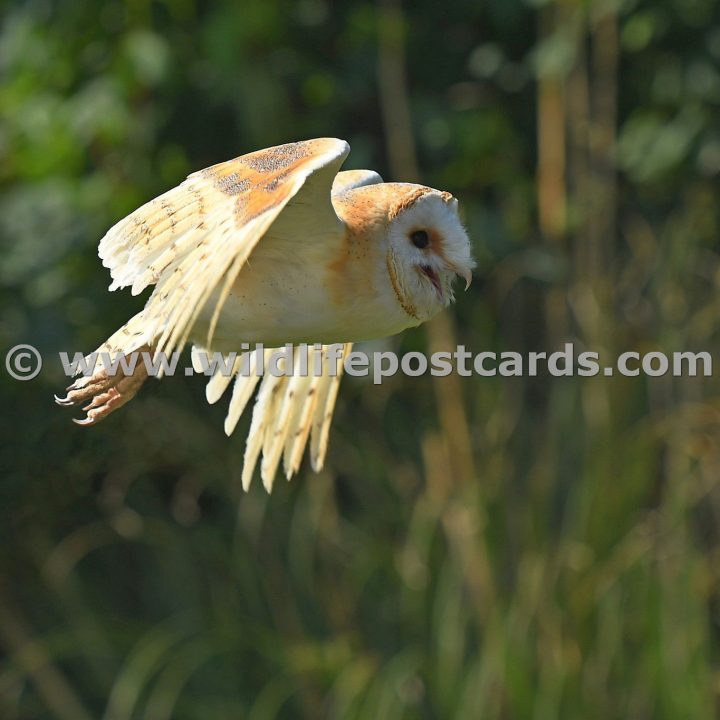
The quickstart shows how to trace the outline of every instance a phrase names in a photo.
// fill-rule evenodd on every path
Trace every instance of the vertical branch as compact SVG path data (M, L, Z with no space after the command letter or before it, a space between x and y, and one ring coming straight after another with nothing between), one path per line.
M407 82L405 62L405 24L400 0L380 0L378 12L378 79L380 94L380 102L386 138L386 149L389 157L391 171L397 179L401 178L408 182L418 182L420 174L413 139L410 105L407 92Z
M598 309L608 305L611 285L608 281L615 232L617 199L614 154L616 140L619 39L616 12L604 3L596 3L587 10L576 11L573 25L576 60L568 78L567 99L570 144L569 166L572 176L571 206L577 211L574 244L574 310L587 336L595 344L607 343L606 316ZM588 56L589 40L591 51Z
M617 114L617 92L619 56L619 36L617 15L612 3L597 3L599 10L590 20L590 35L592 43L592 87L591 102L592 112L588 151L592 176L588 199L587 236L587 276L594 295L595 306L602 308L613 307L614 282L611 276L613 247L615 243L617 204L615 157ZM596 382L587 386L588 398L593 397L587 406L594 408L595 423L607 422L611 416L611 408L606 394ZM612 322L610 311L594 313L590 326L594 336L591 340L598 345L606 345L613 342L614 333L610 329Z
M378 11L378 35L379 41L378 74L381 104L391 171L394 177L406 181L415 182L419 181L419 170L413 137L409 99L407 89L404 54L405 24L400 0L380 0ZM475 472L470 434L458 377L452 374L445 378L432 378L442 427L449 444L453 474L459 483L469 483L475 479ZM455 328L448 313L440 313L427 327L431 352L457 346Z
M617 81L619 46L617 16L612 8L604 7L588 18L584 15L573 24L577 58L568 78L567 99L570 151L569 164L573 182L572 206L578 210L578 220L575 257L576 279L583 282L597 280L604 276L608 268L616 223L616 178L614 164L617 116ZM592 46L591 57L587 57L586 48L589 34Z
M590 97L590 81L588 69L586 26L584 12L576 11L572 28L572 40L575 51L575 61L568 74L566 92L568 139L568 200L578 220L573 229L573 264L576 278L587 278L591 270L592 262L588 248L588 232L589 228L588 215L592 192L592 183L589 151L591 118Z
M538 223L544 240L550 245L559 246L564 242L567 222L566 165L566 97L564 77L559 70L543 68L538 78L537 99L537 142L538 146L537 181ZM565 335L568 324L565 293L562 287L552 287L545 297L545 317L549 345L554 346ZM551 39L563 24L562 6L559 2L546 5L538 12L538 45Z
M600 269L608 266L616 228L616 211L617 197L614 153L616 141L617 111L617 79L619 59L619 38L617 14L609 3L602 13L593 18L591 29L592 44L593 86L592 104L593 108L592 133L590 139L590 150L595 188L592 193L593 211L588 219L588 234L590 257L593 266Z
M565 176L566 171L565 132L565 101L562 77L553 72L545 72L538 78L537 117L538 147L537 182L539 224L542 233L548 240L558 242L564 237L566 224L566 199ZM540 43L553 35L556 25L556 6L549 4L539 12L539 37Z
M418 182L420 173L414 144L405 66L405 21L400 0L378 0L378 76L381 105L391 172L396 179ZM473 457L471 436L458 375L451 375L443 378L433 376L432 381L439 414L443 442L434 444L436 448L444 447L447 456L444 460L445 473L442 478L428 471L429 492L436 498L448 499L454 485L464 489L471 489L476 486L477 480ZM482 532L482 518L471 542L457 520L458 508L446 503L435 510L440 513L445 531L464 572L464 577L476 601L476 608L482 617L487 617L495 594L492 573ZM457 345L456 331L450 313L442 312L426 325L430 352L451 349Z
M572 275L568 280L573 314L586 341L596 347L605 347L607 322L601 309L605 304L599 294L605 273L603 246L608 241L605 236L604 197L605 189L602 181L598 182L596 162L592 152L597 109L595 80L592 59L589 55L588 6L568 6L567 10L573 14L567 17L565 24L573 45L575 57L567 78L566 93L568 140L568 202L573 214L572 243ZM596 428L606 422L609 415L609 407L606 388L602 380L585 383L582 389L584 417L588 427Z

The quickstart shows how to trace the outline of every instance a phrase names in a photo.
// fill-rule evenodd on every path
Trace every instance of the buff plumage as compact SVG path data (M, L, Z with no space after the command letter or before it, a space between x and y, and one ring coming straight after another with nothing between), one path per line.
M200 352L240 352L242 344L263 343L267 353L286 343L318 343L309 356L318 355L325 372L319 377L257 375L239 371L244 359L239 355L231 374L217 372L207 386L207 400L214 403L233 384L224 431L230 435L258 386L245 455L243 486L248 487L260 455L262 483L270 490L281 460L288 479L298 471L308 442L313 469L321 469L326 453L329 430L343 363L331 359L329 344L340 344L345 355L353 342L394 334L428 319L452 301L452 280L457 273L469 283L473 263L468 238L457 216L457 203L450 194L407 183L384 183L378 174L367 170L338 171L350 148L338 139L318 139L288 144L252 153L189 175L182 184L146 204L115 225L100 242L99 255L112 276L111 290L129 286L133 294L155 286L143 310L115 333L95 352L130 354L139 351L170 354L192 340L194 361ZM93 425L132 398L146 378L142 363L130 377L111 376L99 362L92 377L80 377L57 402L64 405L84 405L85 417L79 424ZM330 372L330 362L338 362L337 372Z

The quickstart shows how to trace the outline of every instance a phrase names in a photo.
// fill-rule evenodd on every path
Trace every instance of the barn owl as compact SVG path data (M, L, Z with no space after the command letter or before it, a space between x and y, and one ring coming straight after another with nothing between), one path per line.
M194 358L200 352L234 353L249 345L263 344L266 354L285 344L311 343L324 373L314 378L238 372L241 354L233 366L235 378L224 430L230 435L259 382L245 453L241 484L247 489L261 454L261 479L269 492L282 457L287 479L298 471L308 440L313 470L322 469L343 360L331 373L329 345L340 344L346 354L353 342L388 336L427 321L452 301L455 275L470 285L473 262L468 237L458 217L457 202L449 193L410 183L384 183L378 174L368 170L338 171L350 150L347 142L327 138L296 142L254 152L191 174L182 184L146 204L112 227L99 243L99 255L112 277L111 290L130 286L133 295L155 286L144 308L97 349L96 354L170 353L192 341ZM99 358L92 376L80 377L57 402L62 405L84 405L82 425L93 425L133 397L148 375L142 362L131 375L110 374ZM208 381L207 401L216 402L233 381L232 374L218 372Z

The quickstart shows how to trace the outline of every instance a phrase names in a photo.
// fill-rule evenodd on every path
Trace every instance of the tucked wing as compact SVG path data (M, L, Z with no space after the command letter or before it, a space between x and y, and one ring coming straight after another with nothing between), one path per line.
M332 185L332 195L335 196L355 188L363 186L382 183L383 181L381 177L377 172L369 170L350 170L338 173Z
M299 216L308 213L317 226L343 226L332 208L330 196L333 181L349 150L347 143L336 139L319 139L283 145L243 156L192 174L181 185L143 206L112 228L100 242L99 254L114 280L109 289L130 286L135 295L154 283L155 289L143 313L148 337L154 338L155 351L169 353L184 344L200 312L212 296L215 303L209 332L211 336L222 306L236 277L258 242L283 212Z

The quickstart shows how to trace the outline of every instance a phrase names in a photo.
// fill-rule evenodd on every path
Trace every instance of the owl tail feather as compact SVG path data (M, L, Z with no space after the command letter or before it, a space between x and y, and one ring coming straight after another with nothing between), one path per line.
M55 396L56 404L67 407L81 406L86 418L73 420L81 426L94 425L125 404L134 397L148 376L146 359L153 355L143 312L140 312L118 330L93 353L85 357L83 364L79 363L75 374L84 373L67 388L65 397Z

